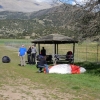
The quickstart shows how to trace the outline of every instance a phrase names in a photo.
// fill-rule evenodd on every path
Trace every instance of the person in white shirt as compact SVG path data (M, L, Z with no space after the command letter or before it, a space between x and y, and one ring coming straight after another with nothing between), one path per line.
M36 56L37 50L35 46L33 45L32 44L31 53L31 58L32 64L35 64L36 60Z

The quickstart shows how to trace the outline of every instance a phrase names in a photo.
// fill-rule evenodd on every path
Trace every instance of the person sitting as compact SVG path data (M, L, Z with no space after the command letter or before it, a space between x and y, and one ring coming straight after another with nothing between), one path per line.
M39 63L38 61L36 67L39 68L39 72L38 70L39 73L43 72L42 69L45 68L46 68L46 73L49 73L49 71L47 63L44 56L40 55L39 54L38 59Z
M66 55L66 60L70 62L70 64L73 60L73 55L72 51L68 51Z

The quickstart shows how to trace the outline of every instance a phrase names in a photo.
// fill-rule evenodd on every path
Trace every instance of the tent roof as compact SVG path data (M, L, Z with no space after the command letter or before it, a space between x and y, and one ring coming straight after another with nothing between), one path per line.
M78 43L78 41L70 37L58 34L49 34L49 35L38 38L33 40L32 43L39 43L43 44L41 43L46 44L54 44L55 43L59 44L68 43Z

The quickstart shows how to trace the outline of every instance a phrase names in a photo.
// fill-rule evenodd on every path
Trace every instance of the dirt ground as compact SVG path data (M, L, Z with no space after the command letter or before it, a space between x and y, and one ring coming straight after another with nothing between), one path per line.
M52 90L49 89L44 86L46 85L40 84L42 85L34 83L33 83L28 79L20 79L20 78L16 80L11 79L7 79L8 81L8 83L6 84L2 84L2 86L0 86L0 100L72 100L71 98L75 97L73 96L68 93L60 93L58 88L57 90L56 88Z

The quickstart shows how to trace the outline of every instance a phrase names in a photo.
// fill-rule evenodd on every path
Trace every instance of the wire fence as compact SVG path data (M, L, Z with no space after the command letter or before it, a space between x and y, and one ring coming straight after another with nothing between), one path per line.
M92 62L100 62L100 47L99 43L87 43L85 44L80 44L76 45L75 59L76 62L81 62L85 61Z
M92 42L94 43L79 43L75 45L75 49L74 60L76 62L82 62L86 61L91 62L100 62L100 44L96 42ZM59 44L58 48L59 52L57 52L61 55L66 55L67 51L73 50L73 45L71 44ZM28 48L28 46L31 46L32 44L30 41L26 42L28 41L24 42L26 41L22 42L18 42L15 41L11 42L6 42L5 45L8 46L13 47L17 49L23 44ZM53 48L53 45L52 44L46 45L47 44L43 44L39 46L41 47L39 48L42 48L44 46L47 52L47 54L52 55L53 51L52 52ZM38 50L38 46L36 44L36 46Z

